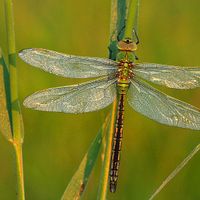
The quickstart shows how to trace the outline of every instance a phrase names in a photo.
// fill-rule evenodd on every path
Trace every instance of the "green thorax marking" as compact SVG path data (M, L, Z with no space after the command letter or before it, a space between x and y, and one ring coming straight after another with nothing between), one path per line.
M132 68L134 67L134 59L135 57L134 52L137 48L137 46L135 42L128 38L118 42L118 49L119 51L117 55L118 69L117 73L118 83L118 90L119 94L126 94L126 92L129 86L130 80L133 76Z

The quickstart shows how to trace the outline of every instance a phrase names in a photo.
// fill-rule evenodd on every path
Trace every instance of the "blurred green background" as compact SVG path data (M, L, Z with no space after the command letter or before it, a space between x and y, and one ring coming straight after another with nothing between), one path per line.
M110 107L98 112L77 115L57 113L48 113L30 110L22 107L25 129L24 154L25 187L27 200L58 200L61 196L98 130L104 118ZM17 50L30 47L41 47L71 54L87 56L108 57L110 8L111 2L107 0L87 0L83 1L61 0L54 1L44 0L14 0L15 25ZM125 128L118 191L114 194L109 194L108 199L125 200L131 199L142 200L147 199L163 180L177 165L200 141L200 135L198 131L194 131L171 127L159 124L146 118L135 112L127 104L125 118ZM188 1L184 0L150 0L142 0L140 10L139 35L141 43L137 54L142 62L150 62L179 65L200 66L200 14L199 10L200 4L199 0ZM156 199L165 200L193 200L200 199L199 183L200 179L200 156L196 155L184 169L159 195ZM67 85L84 81L58 77L29 66L18 59L19 79L19 90L21 102L28 95L38 90L58 86ZM0 200L15 200L16 182L13 150L10 144L0 135ZM200 108L200 88L188 91L181 91L163 88L161 90ZM91 200L96 199L99 180L101 163L99 158L91 177L84 199Z

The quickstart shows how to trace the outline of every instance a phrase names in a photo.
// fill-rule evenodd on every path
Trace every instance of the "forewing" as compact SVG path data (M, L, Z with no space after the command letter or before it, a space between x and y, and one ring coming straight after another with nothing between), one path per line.
M138 112L148 117L149 118L166 125L174 126L191 129L200 130L200 110L191 105L169 96L142 82L137 80L131 80L131 84L128 93L128 101L131 106Z
M135 75L152 82L157 84L166 86L170 88L183 89L188 89L195 88L200 86L200 67L188 67L172 66L159 64L147 63L138 63L133 70Z
M49 50L38 48L33 48L29 49L25 49L21 51L20 51L19 55L22 60L29 64L44 70L45 71L61 76L65 77L76 78L82 78L95 77L102 76L114 73L117 69L117 65L116 62L109 59L104 58L86 57L70 55L68 55Z
M25 99L24 104L26 107L31 108L36 110L47 111L57 112L72 113L81 113L95 111L103 108L107 106L112 103L116 95L116 78L105 77L94 81L87 82L82 84L67 86L63 87L51 88L41 91L35 93Z

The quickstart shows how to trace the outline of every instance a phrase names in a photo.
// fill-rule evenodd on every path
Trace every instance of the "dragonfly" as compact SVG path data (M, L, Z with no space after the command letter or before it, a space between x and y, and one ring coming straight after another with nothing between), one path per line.
M200 109L165 94L156 89L147 83L148 81L171 88L180 89L192 89L200 86L200 67L187 67L150 63L140 63L136 62L135 50L137 50L138 42L130 38L124 38L118 42L118 53L115 61L107 58L87 57L63 54L50 50L35 48L25 49L19 52L19 56L27 63L31 65L39 68L45 71L59 76L71 78L97 78L84 83L60 87L50 88L34 93L24 100L24 106L37 110L52 112L77 113L83 113L95 111L102 109L108 106L116 99L117 103L116 120L113 138L110 169L110 191L115 192L116 190L119 172L120 158L120 153L122 144L124 117L124 105L126 100L133 109L147 117L162 124L196 130L200 130Z

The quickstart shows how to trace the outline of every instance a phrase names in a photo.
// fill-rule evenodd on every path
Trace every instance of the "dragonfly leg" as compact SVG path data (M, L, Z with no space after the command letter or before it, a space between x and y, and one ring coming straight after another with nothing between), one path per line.
M138 56L135 54L135 53L134 51L135 60L139 60Z
M110 60L111 59L113 52L110 46L108 46L109 56Z
M140 40L139 42L139 38L138 35L135 29L133 29L133 38L135 35L136 40L136 44L139 44Z

